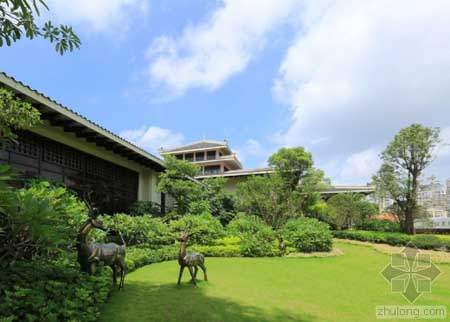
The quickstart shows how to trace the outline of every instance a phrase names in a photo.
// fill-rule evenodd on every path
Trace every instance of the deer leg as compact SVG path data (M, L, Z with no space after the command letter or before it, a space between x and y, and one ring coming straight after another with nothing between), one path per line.
M181 281L181 280L185 266L180 266L179 277L178 276L178 281L177 285L180 285Z
M95 262L91 262L90 264L89 273L90 275L94 275L96 271L96 264Z
M196 280L198 269L198 267L196 266L194 266L194 279Z
M196 286L196 280L194 275L193 268L190 266L188 266L189 271L191 275L192 280L195 286Z
M116 285L117 285L117 269L115 264L114 264L110 266L112 270L113 284Z
M126 271L125 273L125 268L123 265L121 268L121 273L119 286L119 290L122 290L124 286L124 282Z
M204 280L207 281L208 281L207 277L207 273L205 265L203 263L199 263L199 265L202 270L204 274Z

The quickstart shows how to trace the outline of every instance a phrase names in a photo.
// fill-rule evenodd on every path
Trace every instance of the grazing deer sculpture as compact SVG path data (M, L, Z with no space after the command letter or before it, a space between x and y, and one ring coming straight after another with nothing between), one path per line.
M279 243L278 245L280 252L280 256L283 256L286 252L286 245L282 237L279 237L278 239Z
M122 246L115 243L100 243L90 242L88 238L89 232L94 228L100 229L106 232L106 229L101 221L92 215L92 209L89 205L89 218L80 228L77 238L78 261L82 271L91 275L95 273L97 265L102 261L106 266L110 266L112 270L113 283L117 285L117 275L120 271L120 277L119 290L123 288L126 271L125 257L126 253L125 249L126 247L124 240L121 237L123 245Z
M201 253L195 252L186 253L186 248L188 239L192 234L186 233L188 232L183 232L177 239L180 243L180 249L179 253L178 260L180 267L179 275L177 284L180 285L184 269L187 267L190 273L192 279L190 280L197 286L196 275L197 277L198 267L200 267L204 274L204 280L207 281L207 275L206 268L204 264L204 257Z

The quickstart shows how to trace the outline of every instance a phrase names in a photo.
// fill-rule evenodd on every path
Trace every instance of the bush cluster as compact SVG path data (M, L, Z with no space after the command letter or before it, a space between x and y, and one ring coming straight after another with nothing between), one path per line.
M63 187L44 182L32 181L27 187L19 190L5 189L2 193L2 204L0 208L0 250L1 266L13 264L17 260L33 260L44 254L46 258L55 258L61 253L74 248L77 234L81 223L87 219L87 209L84 203L78 200L76 196Z
M404 246L411 242L413 244L418 248L425 249L440 250L444 249L450 250L450 240L441 238L435 235L424 234L414 235L409 235L400 233L369 231L346 230L344 231L333 231L334 237L339 238L379 243L385 243L394 246Z
M70 321L89 322L97 320L102 306L106 301L112 285L111 270L107 267L102 267L94 277L80 272L73 253L67 253L64 257L50 263L37 262L20 262L0 273L0 322L37 321L56 322L63 321ZM127 248L126 261L128 272L132 271L142 266L163 261L176 259L178 255L178 248L172 245L155 249L132 247Z
M167 245L173 243L173 236L168 226L159 218L154 218L149 215L135 216L130 216L126 214L116 214L113 216L103 216L101 219L103 220L105 227L114 230L119 231L128 246L138 245L143 247L156 248L162 245Z
M184 216L177 220L172 220L169 225L170 229L175 236L182 232L182 231L186 231L192 234L189 240L189 244L204 245L211 245L215 239L222 237L224 235L224 231L223 227L218 219L212 216L210 213L205 212L198 215L188 215Z
M242 256L251 257L272 256L274 255L273 246L274 246L275 234L272 229L272 228L267 225L257 216L251 216L240 213L231 221L227 227L229 234L239 237L241 239L240 246L240 252Z
M331 250L332 246L332 234L329 228L328 224L324 223L312 218L302 217L288 221L283 227L281 233L284 239L291 243L293 247L295 247L297 251L304 252L327 251Z
M388 220L376 219L370 219L362 221L357 228L361 230L375 231L388 232L400 232L401 228L399 223L392 222Z
M71 321L81 321L85 322L96 321L99 316L101 307L108 297L111 281L111 273L105 269L95 276L90 276L80 273L76 266L45 264L37 262L20 262L12 268L8 268L0 274L0 320L13 322L20 321L44 321L48 322Z

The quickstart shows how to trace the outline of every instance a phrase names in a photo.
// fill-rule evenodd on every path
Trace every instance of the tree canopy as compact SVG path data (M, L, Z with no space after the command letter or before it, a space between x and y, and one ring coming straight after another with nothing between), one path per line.
M0 47L6 44L8 46L24 37L31 39L38 37L48 39L51 43L55 43L55 50L61 54L61 55L68 51L72 51L76 48L79 48L81 44L79 37L74 32L71 26L66 25L54 26L51 21L47 21L41 26L37 26L36 18L40 16L40 9L50 10L44 0L0 0Z
M256 176L248 178L247 181L238 184L237 193L239 197L237 203L239 210L243 211L249 214L257 215L270 225L275 229L279 228L289 219L306 214L320 199L319 190L329 183L325 177L323 171L313 167L313 162L311 154L302 147L296 147L294 148L281 148L269 158L268 163L274 170L274 172L265 176Z
M381 155L383 162L379 170L373 178L373 180L377 187L378 195L391 198L393 199L399 211L398 215L402 220L405 232L411 234L415 234L414 225L414 219L417 215L418 204L417 203L417 196L420 178L426 168L433 161L435 149L440 141L440 132L439 128L426 127L419 124L413 124L399 131Z

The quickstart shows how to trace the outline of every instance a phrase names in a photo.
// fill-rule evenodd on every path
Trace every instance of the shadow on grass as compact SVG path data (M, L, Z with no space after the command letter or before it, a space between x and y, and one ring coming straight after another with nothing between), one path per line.
M283 322L287 321L298 322L312 322L317 320L313 317L299 313L284 312L280 309L263 310L259 307L237 303L232 300L208 296L205 292L209 286L207 282L199 282L199 287L195 288L189 283L184 283L180 286L173 284L154 285L148 282L128 282L123 292L114 292L102 312L101 321L106 322L186 322L233 322L237 321L254 322Z

